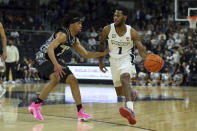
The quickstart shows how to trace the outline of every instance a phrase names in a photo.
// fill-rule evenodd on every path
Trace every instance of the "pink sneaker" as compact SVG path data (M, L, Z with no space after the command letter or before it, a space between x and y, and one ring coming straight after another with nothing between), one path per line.
M77 118L79 121L85 121L91 118L92 118L92 116L84 112L84 108L82 107L78 113Z
M38 104L35 104L35 102L31 102L33 103L29 106L28 105L28 109L37 120L43 120L43 119L42 115L40 111L40 107L42 106L42 103Z

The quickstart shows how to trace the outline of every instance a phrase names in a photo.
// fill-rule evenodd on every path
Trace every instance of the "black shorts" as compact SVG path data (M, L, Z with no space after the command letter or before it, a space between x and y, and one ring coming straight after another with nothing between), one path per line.
M54 73L54 66L52 62L51 61L47 61L42 64L38 66L37 64L36 68L38 69L38 73L39 77L45 80L49 80L49 76L53 73ZM69 68L70 67L66 67L66 65L59 61L58 62L59 64L67 68L62 70L66 73L63 77L61 77L60 81L62 82L66 82L67 77L71 74L72 74L72 73Z

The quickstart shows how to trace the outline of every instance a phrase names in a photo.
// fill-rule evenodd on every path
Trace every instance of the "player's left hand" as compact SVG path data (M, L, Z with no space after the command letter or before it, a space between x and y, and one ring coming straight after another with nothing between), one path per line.
M60 76L61 78L66 74L63 70L63 69L67 68L62 66L58 64L54 66L55 75L59 78Z

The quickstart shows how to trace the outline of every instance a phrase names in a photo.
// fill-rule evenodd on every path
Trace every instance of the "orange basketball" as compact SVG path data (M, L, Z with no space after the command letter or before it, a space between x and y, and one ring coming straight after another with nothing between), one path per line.
M161 70L164 65L164 62L162 58L158 55L154 54L151 54L147 56L145 60L144 65L147 70L151 72L157 72Z

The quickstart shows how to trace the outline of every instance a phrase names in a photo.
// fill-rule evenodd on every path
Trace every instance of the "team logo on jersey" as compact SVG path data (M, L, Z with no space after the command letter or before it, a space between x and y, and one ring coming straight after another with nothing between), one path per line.
M112 34L112 38L115 38L116 36L116 34Z
M59 56L65 52L65 51L70 49L70 47L65 45L60 45L61 49L62 48L61 52L56 55L57 56Z

